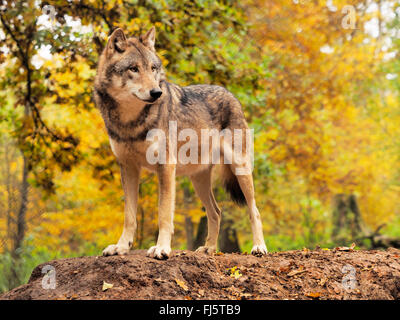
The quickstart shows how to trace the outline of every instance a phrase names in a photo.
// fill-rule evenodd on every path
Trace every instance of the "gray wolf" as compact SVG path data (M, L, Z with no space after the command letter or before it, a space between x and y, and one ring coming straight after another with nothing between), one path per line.
M205 245L196 251L210 254L216 251L221 218L221 211L217 204L212 191L212 171L217 165L221 168L224 185L234 201L240 204L247 204L249 212L253 236L252 254L263 255L268 252L264 241L261 219L255 201L253 180L251 171L240 175L235 174L237 169L247 169L251 166L249 157L244 154L245 161L225 164L167 162L169 163L149 163L146 155L152 143L146 139L150 131L156 129L168 131L171 122L176 122L178 131L189 128L200 135L203 129L231 130L248 128L240 103L229 91L222 87L213 85L193 85L182 87L167 81L161 61L155 50L155 28L153 27L146 33L138 37L127 37L121 29L116 29L110 37L106 46L99 59L94 86L94 98L103 118L109 137L111 148L120 166L122 184L125 196L125 215L123 231L117 244L110 245L103 251L103 255L123 255L128 253L133 242L136 230L136 216L140 170L144 168L157 173L159 184L159 231L157 243L147 251L147 255L159 259L167 259L171 251L171 238L173 234L173 217L175 201L175 180L177 175L187 175L191 180L196 193L201 200L206 210L208 221L208 234ZM224 156L234 153L232 146L222 137L219 152ZM185 141L178 141L176 146L168 140L167 154L183 145ZM200 143L197 148L201 149L204 143Z

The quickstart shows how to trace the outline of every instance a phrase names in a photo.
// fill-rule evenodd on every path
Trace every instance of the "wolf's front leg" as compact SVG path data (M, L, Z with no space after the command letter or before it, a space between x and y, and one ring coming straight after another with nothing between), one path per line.
M125 197L125 208L124 210L125 214L123 231L117 244L110 245L102 251L104 256L115 255L123 255L128 253L133 242L137 224L136 219L138 192L140 169L130 164L123 164L121 167L121 179Z
M171 238L174 230L173 223L175 200L175 172L176 170L175 165L161 165L158 171L159 187L159 232L157 244L149 249L147 253L148 256L158 259L167 259L171 251Z

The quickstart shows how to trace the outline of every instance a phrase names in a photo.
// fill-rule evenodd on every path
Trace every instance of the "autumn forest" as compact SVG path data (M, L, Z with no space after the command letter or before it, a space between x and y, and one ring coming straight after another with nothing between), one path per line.
M200 83L223 85L241 101L248 124L254 131L254 179L257 203L261 214L266 244L270 252L316 247L327 248L355 243L359 248L385 248L400 245L400 64L398 60L400 45L400 2L393 0L264 0L229 1L201 0L186 1L160 0L61 0L49 1L0 1L0 294L26 282L32 270L38 264L56 258L99 255L106 246L117 241L123 226L124 199L119 167L111 150L104 123L93 101L93 82L99 57L111 32L119 26L128 34L136 37L155 25L157 35L155 46L166 70L168 80L182 86ZM171 248L193 250L204 243L206 232L206 214L188 178L179 177L176 185L175 230ZM234 205L216 178L213 191L223 214L218 250L250 252L252 244L250 221L245 209ZM147 249L156 242L158 229L158 187L156 174L143 170L141 177L137 215L137 232L133 249Z

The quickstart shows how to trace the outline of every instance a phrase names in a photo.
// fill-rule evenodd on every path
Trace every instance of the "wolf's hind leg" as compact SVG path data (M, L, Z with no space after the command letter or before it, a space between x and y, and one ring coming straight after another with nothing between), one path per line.
M208 233L205 245L198 248L195 252L201 252L205 253L210 254L215 252L217 247L217 242L220 225L221 215L221 211L216 202L212 191L211 180L211 176L212 168L209 168L208 170L195 175L190 177L194 188L196 193L199 197L206 210L208 223Z
M136 220L136 212L137 208L138 192L140 169L134 166L133 165L121 165L121 179L125 197L125 206L124 210L125 214L123 231L117 244L113 245L109 245L107 248L103 250L103 256L116 255L123 255L128 253L133 242L136 230L137 223Z
M252 254L259 256L267 254L267 250L264 239L263 235L262 224L260 214L256 205L254 187L252 174L251 169L251 165L250 158L245 154L244 156L237 158L243 161L234 161L230 166L232 172L236 177L245 199L249 210L249 214L250 218L253 237L253 247L251 251ZM225 148L225 152L232 152L232 150Z
M251 174L245 175L236 175L241 189L245 197L249 210L251 225L253 236L253 247L251 251L253 255L259 256L267 254L267 250L264 239L263 235L262 224L260 214L257 208L255 199L254 194L254 190L253 179Z
M260 214L256 205L254 187L251 166L251 159L247 152L247 150L241 154L235 154L233 149L229 144L225 143L224 146L224 154L228 155L228 158L233 159L232 163L229 165L231 172L235 177L243 194L246 203L248 207L253 237L253 247L251 251L252 254L259 256L267 254L267 250L264 239ZM241 200L242 197L237 197Z

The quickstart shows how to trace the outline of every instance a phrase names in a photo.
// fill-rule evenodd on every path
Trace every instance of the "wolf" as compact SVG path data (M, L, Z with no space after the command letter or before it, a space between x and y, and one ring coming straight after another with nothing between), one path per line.
M212 255L216 250L221 218L221 211L217 204L212 191L212 173L214 168L219 166L226 190L230 193L233 200L240 204L247 204L250 217L253 239L252 254L259 256L267 254L267 249L264 241L261 218L255 202L255 195L249 156L243 156L244 161L219 164L198 162L184 163L171 161L166 163L150 163L147 158L147 152L152 143L147 139L150 131L157 129L167 132L171 123L175 121L178 131L190 128L199 134L204 129L227 130L248 129L241 105L231 92L221 86L211 85L193 85L182 87L167 81L165 71L155 49L156 32L154 27L138 37L127 37L121 28L113 31L99 59L94 84L94 100L102 116L109 137L110 145L120 167L122 185L125 196L124 223L123 230L118 242L104 249L103 255L124 255L128 253L133 243L137 225L136 218L140 171L144 168L157 173L159 190L158 211L159 230L157 243L147 251L147 256L159 259L167 259L171 252L171 239L174 231L173 222L175 199L175 180L178 175L188 176L206 211L208 222L208 233L205 244L195 251ZM234 153L232 146L222 136L219 151L222 156ZM173 149L181 146L185 141L179 141L173 146L169 140L166 151L169 156ZM246 174L236 174L238 169L245 169ZM203 147L201 142L197 148Z

